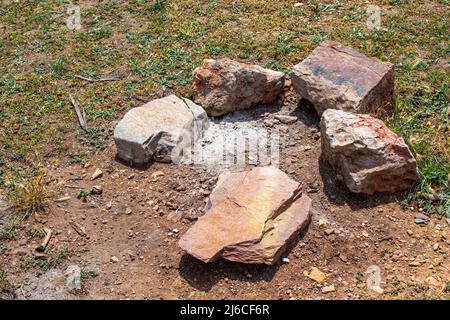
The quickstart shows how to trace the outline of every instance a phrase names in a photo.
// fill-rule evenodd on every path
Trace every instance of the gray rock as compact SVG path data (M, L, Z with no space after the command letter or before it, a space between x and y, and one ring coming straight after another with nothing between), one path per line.
M293 116L285 115L276 115L273 117L281 122L281 123L286 124L291 124L297 121L297 117Z
M382 62L375 58L368 58L356 50L331 41L322 42L305 60L293 67L291 75L292 82L294 89L301 97L306 99L314 105L319 116L327 109L339 109L359 113L372 113L377 114L381 111L388 111L395 101L394 80L394 69L392 64Z
M284 87L285 77L284 73L263 68L257 65L244 64L225 58L226 59L215 60L209 59L204 61L204 66L194 69L194 80L193 87L195 94L194 101L202 106L209 116L220 116L233 111L238 110L246 109L257 104L269 103L275 100L282 91Z
M177 162L184 151L192 145L195 141L203 136L204 131L208 128L209 124L207 116L205 112L202 108L186 98L179 98L175 95L171 95L160 99L153 100L142 106L129 110L115 128L114 133L114 139L116 144L118 156L123 159L138 164L147 163L153 159L162 162Z
M336 172L336 177L345 183L349 190L355 193L366 194L372 194L378 192L394 192L411 188L419 178L415 159L403 139L395 134L380 120L368 115L352 113L340 110L328 109L323 113L321 121L322 145L322 158L329 162Z

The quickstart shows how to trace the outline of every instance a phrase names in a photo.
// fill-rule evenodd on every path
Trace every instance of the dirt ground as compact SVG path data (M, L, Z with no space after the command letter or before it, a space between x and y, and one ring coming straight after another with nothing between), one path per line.
M205 202L217 179L217 172L201 166L154 163L144 168L133 168L117 160L112 139L105 150L91 155L89 163L84 165L48 160L49 189L53 196L46 213L26 219L15 241L10 241L1 259L11 279L16 282L15 299L286 299L440 299L449 297L450 265L449 261L450 227L445 219L435 215L425 224L416 224L414 220L420 209L401 206L402 194L359 197L351 194L335 180L331 169L320 160L321 147L320 143L319 120L313 109L289 92L273 105L258 107L242 112L263 126L268 113L290 114L299 117L296 122L288 125L272 124L283 131L280 161L280 169L296 180L304 183L312 200L312 220L308 228L285 255L288 259L273 266L244 265L220 261L210 264L204 264L185 254L177 245L179 237L195 222L194 217L203 214ZM23 264L42 240L26 231L46 226L55 231L47 250L48 256L63 245L71 253L59 264L39 277L36 268L24 268ZM66 289L63 271L70 265L78 265L86 272L95 272L96 276L90 277L83 282L83 289L75 292ZM366 272L370 266L379 266L381 273L382 294L368 289L366 282L369 276ZM315 266L327 275L324 284L318 284L303 275ZM76 198L80 190L89 191L95 184L103 188L102 194ZM85 229L87 236L79 235L71 225L72 220ZM100 178L91 181L91 176L97 167L104 173ZM335 292L322 293L322 286L334 285ZM58 202L53 200L70 195L70 200Z

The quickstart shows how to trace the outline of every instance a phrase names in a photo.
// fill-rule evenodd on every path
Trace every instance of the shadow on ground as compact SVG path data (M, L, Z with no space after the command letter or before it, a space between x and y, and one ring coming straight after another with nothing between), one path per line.
M145 171L149 169L155 162L154 160L144 164L136 164L129 161L126 161L119 157L117 153L114 158L114 159L116 162L128 167L141 171Z
M293 116L297 117L297 120L307 127L310 128L319 128L320 120L320 118L315 109L313 105L308 100L304 99L300 99L297 104L296 108L290 112L290 115Z
M311 221L310 221L307 227L292 241L291 241L278 262L273 265L267 265L247 264L235 263L222 260L210 263L205 263L185 253L181 258L179 265L179 273L181 277L187 281L190 285L198 290L206 292L210 291L215 284L224 279L235 280L250 282L271 281L282 264L281 258L286 256L298 243L305 235L308 231Z
M400 192L393 194L376 194L368 196L369 195L359 195L351 193L342 182L336 179L335 172L327 162L320 156L319 163L319 168L320 176L322 180L324 188L324 192L330 202L335 205L341 205L346 204L354 211L366 208L372 208L384 204L404 200L404 192Z

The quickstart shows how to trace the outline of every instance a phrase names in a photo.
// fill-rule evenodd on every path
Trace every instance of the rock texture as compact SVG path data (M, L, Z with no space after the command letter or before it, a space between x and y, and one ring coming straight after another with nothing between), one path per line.
M256 104L273 102L284 88L285 77L284 73L263 68L257 65L253 65L243 64L226 58L218 60L205 59L203 66L194 70L194 80L193 87L195 94L194 101L202 106L209 116L220 116L233 111L238 110L246 109Z
M372 113L377 114L382 110L388 111L395 99L394 82L394 69L392 64L382 62L375 58L369 58L353 49L331 41L326 41L321 44L304 60L294 67L291 75L293 87L298 94L312 103L320 116L325 109L339 109L359 113Z
M248 171L221 174L217 185L210 196L209 209L181 238L179 244L181 248L193 256L205 262L211 262L220 258L241 263L272 264L276 262L284 252L290 242L306 227L310 217L309 209L311 200L303 191L301 184L289 178L285 173L274 167L258 167Z
M418 179L418 173L415 160L404 140L389 130L382 121L369 115L356 114L339 110L328 109L323 113L321 121L322 145L322 156L336 171L338 180L342 180L351 192L363 194L372 194L378 192L393 192L411 188Z
M172 95L159 99L153 100L142 106L129 110L115 128L114 133L114 139L116 144L118 156L123 159L138 164L146 163L153 159L157 161L166 162L172 162L180 156L185 148L190 146L192 142L202 137L209 124L207 116L204 110L199 106L187 99L178 97L174 95Z

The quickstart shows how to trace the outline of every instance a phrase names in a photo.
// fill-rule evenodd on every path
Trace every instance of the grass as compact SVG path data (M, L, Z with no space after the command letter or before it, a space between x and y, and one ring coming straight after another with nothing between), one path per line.
M24 257L21 264L21 268L25 270L32 269L37 269L37 275L41 275L49 270L58 266L62 263L63 260L70 256L71 252L68 248L64 246L60 246L56 250L50 251L46 258L40 258L30 255Z
M0 180L5 173L27 171L31 166L35 151L39 150L39 159L60 158L69 162L80 161L78 154L88 155L94 149L104 149L111 138L108 128L129 108L146 100L172 93L191 97L192 70L205 58L225 56L287 72L297 63L303 59L323 40L335 40L358 49L363 53L395 64L398 102L392 117L384 119L393 130L406 139L417 159L420 172L420 183L406 198L409 204L420 206L428 213L450 214L448 175L450 169L448 83L449 22L448 1L383 0L377 2L381 9L381 30L369 30L366 26L368 4L364 0L341 1L307 1L296 7L289 1L226 0L222 1L174 0L140 1L111 0L98 3L80 1L82 30L68 30L65 25L68 0L12 2L0 5L0 24L4 29L0 45ZM68 98L69 93L74 94L79 105L86 109L89 132L81 133ZM95 78L115 75L122 76L122 80L107 82L88 82L75 78L75 74ZM435 192L441 199L437 202L421 199L418 194Z
M81 272L81 287L83 288L87 285L88 281L98 276L98 273L94 271L86 270L82 269Z
M0 266L0 300L3 299L7 299L11 297L12 292L14 288L14 283L9 279L7 274L5 270L3 270Z
M46 189L45 172L42 170L38 170L37 174L30 178L22 178L10 177L8 180L8 188L7 198L16 209L17 210L22 213L28 213L37 212L43 209L49 197L49 195Z
M0 229L0 240L8 240L13 239L16 234L18 231L21 223L26 217L26 215L18 215L20 216L15 216L12 220L8 222L3 224Z

